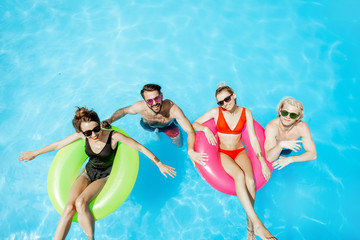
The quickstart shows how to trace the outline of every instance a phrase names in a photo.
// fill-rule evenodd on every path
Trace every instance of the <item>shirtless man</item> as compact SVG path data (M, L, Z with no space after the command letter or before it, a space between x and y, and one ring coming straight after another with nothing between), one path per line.
M140 114L142 118L140 121L140 125L146 130L154 132L162 132L171 138L173 144L179 147L182 147L182 136L178 126L179 124L187 134L188 148L188 153L191 160L203 165L207 158L206 154L200 153L194 151L195 135L194 129L180 108L175 103L168 99L163 100L163 96L160 86L155 84L145 84L140 93L144 100L136 102L132 105L118 110L108 119L102 122L102 126L106 128L110 127L110 124L128 114Z
M280 102L277 107L279 118L274 119L268 123L265 129L265 137L266 135L265 146L266 156L269 162L273 162L273 167L279 170L291 163L296 162L303 162L313 160L315 160L317 156L315 146L311 136L310 130L307 124L301 120L304 112L302 103L299 101L291 97L285 97ZM287 156L289 157L282 156L285 152L294 151L296 152L301 149L300 142L304 146L305 153L295 156Z

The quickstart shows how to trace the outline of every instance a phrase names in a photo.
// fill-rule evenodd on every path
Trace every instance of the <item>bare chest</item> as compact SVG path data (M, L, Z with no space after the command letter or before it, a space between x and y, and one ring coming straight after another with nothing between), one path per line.
M164 116L164 114L158 113L160 114L156 114L151 112L144 112L140 114L142 118L143 118L145 122L151 125L165 125L170 122L173 118L168 114L166 114L170 116Z
M285 131L280 129L278 131L277 138L276 136L277 141L292 140L296 140L300 138L301 136L296 128L294 128L289 131Z

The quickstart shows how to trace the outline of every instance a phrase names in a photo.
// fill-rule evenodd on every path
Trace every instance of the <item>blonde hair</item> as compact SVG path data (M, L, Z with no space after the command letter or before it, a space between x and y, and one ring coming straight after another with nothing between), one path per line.
M217 88L215 93L215 97L223 91L225 90L229 92L231 94L235 93L234 92L232 88L228 86L227 86L225 82L223 82L219 84Z
M100 126L100 120L96 112L92 110L88 110L86 106L84 107L77 107L77 110L75 111L75 115L72 121L74 127L77 132L79 132L81 131L81 127L80 126L82 122L89 122L94 121L98 123Z
M280 111L281 111L283 107L286 103L291 105L297 107L299 116L298 117L298 121L299 121L303 118L304 112L303 104L298 100L297 100L292 97L287 96L282 99L281 100L278 105L277 107L277 111L280 117Z

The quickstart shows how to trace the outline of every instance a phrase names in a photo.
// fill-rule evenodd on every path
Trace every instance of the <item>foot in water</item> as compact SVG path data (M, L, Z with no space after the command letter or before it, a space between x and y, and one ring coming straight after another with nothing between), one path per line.
M253 229L251 229L247 228L247 240L256 240L256 237Z
M250 219L249 218L248 216L247 219L247 240L256 240L256 237L254 231L254 227Z
M272 235L264 226L259 226L261 227L256 228L254 232L255 234L255 235L259 236L261 239L266 240L277 240L277 238Z

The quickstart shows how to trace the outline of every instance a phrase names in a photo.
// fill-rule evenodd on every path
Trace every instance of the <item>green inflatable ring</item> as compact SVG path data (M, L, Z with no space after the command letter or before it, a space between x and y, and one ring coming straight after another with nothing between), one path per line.
M139 158L138 151L124 144L119 143L117 151L115 156L112 170L108 179L104 187L97 197L90 203L90 208L93 213L95 220L103 218L117 209L126 199L132 190L136 180L139 166ZM88 157L85 152L85 144L83 139L81 139L59 150L54 159L50 167L47 180L47 187L50 200L57 211L61 214L67 202L71 187L79 175L80 169L83 164ZM124 131L113 126L112 129L128 136ZM77 214L73 217L73 221L77 221Z

